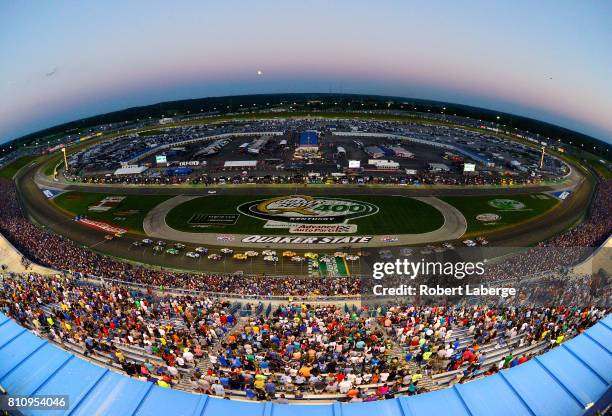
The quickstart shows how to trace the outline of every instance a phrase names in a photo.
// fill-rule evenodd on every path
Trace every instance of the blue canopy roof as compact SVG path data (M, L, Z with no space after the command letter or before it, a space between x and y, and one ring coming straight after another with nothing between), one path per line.
M464 415L468 416L511 415L583 415L595 404L601 405L612 400L612 317L608 317L577 337L564 343L560 347L518 366L491 376L449 388L415 396L402 396L392 400L363 403L310 405L304 406L228 400L163 388L118 374L70 354L29 332L0 313L0 384L12 395L68 394L69 398L69 411L24 411L25 415L125 415L246 416L399 416Z

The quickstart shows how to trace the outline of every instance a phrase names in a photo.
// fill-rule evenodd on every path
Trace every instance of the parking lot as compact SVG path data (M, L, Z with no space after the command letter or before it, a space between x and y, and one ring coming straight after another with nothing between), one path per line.
M98 144L72 156L69 163L71 178L88 182L132 183L178 183L187 181L197 183L253 182L257 183L316 182L327 183L384 182L414 184L443 184L518 183L531 183L558 178L567 173L565 165L557 159L546 155L540 169L541 153L536 149L479 132L446 126L353 120L263 120L258 121L159 129L140 135L134 134ZM300 135L307 131L315 131L319 142L305 151L300 142Z

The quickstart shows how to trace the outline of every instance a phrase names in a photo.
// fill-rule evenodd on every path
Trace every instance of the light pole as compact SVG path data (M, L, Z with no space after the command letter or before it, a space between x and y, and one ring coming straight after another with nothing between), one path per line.
M68 169L68 163L67 159L66 148L64 147L62 147L63 159L64 157L65 170L67 173Z

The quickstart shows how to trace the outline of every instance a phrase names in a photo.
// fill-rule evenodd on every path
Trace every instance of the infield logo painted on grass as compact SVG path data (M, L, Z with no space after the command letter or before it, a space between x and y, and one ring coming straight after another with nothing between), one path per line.
M489 201L489 205L499 210L521 210L525 208L525 204L519 201L514 200L510 199L496 199Z
M293 195L249 202L241 205L237 208L240 213L267 221L277 229L283 223L288 228L296 224L343 224L350 220L376 214L379 210L378 206L366 202L347 199L323 198L300 195Z

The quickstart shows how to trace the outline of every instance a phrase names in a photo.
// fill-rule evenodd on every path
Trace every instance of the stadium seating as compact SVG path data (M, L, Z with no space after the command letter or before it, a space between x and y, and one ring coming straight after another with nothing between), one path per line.
M425 394L367 403L342 404L338 403L304 406L270 403L259 403L234 400L230 401L158 387L154 384L134 380L79 358L35 336L0 313L0 385L11 394L69 394L70 415L109 414L127 414L142 415L175 414L206 415L233 414L258 416L271 415L287 415L296 416L313 414L341 416L388 415L412 416L439 414L475 416L486 415L579 415L591 413L610 401L612 390L612 317L608 316L581 335L564 343L559 347L524 364L478 380Z

